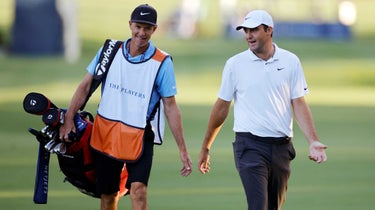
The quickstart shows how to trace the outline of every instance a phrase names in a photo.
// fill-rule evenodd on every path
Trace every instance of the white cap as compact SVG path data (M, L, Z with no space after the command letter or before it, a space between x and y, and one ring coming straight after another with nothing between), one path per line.
M273 28L274 26L273 21L271 15L267 12L263 10L254 10L250 12L249 12L244 19L244 22L240 25L236 27L236 30L239 30L243 28L255 28L262 24L269 26Z

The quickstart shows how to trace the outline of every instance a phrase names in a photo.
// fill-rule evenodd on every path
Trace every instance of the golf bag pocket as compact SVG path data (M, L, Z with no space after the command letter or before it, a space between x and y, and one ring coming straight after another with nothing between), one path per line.
M65 154L57 154L59 165L61 170L65 176L65 181L69 182L74 186L81 192L85 194L89 195L93 197L100 198L100 194L96 190L96 178L94 162L92 152L89 146L91 132L93 126L91 122L87 119L85 119L88 124L81 138L77 142L68 143L67 148ZM128 190L124 187L127 179L127 173L126 169L122 171L121 178L121 182L119 194L122 196L126 194Z
M88 124L82 137L76 142L68 143L66 153L63 155L58 155L59 164L62 171L67 177L66 180L73 184L75 186L79 188L83 188L87 187L86 191L91 192L95 192L95 185L94 187L95 179L95 173L94 168L93 159L89 145L89 140L92 129L92 123L87 120Z
M106 119L97 114L95 118L94 123L90 144L93 149L103 153L109 156L119 160L131 162L137 161L141 155L143 150L143 140L145 129L138 128L130 126L118 121L114 121Z

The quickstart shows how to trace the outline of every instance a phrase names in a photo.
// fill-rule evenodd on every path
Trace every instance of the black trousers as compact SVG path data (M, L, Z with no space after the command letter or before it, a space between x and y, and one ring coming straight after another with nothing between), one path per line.
M235 164L238 171L246 194L248 206L248 210L280 210L286 198L287 184L290 174L290 163L295 157L296 153L290 138L286 137L277 138L256 136L250 133L244 133L238 132L236 135L235 142L233 142Z
M135 162L125 164L123 161L117 160L99 152L93 151L96 173L96 186L98 194L111 194L119 191L120 187L120 183L121 173L124 166L126 166L127 171L128 175L127 181L125 187L130 190L131 184L133 182L143 182L147 187L150 176L152 165L154 150L154 134L152 130L150 125L148 124L145 130L143 150L141 157Z

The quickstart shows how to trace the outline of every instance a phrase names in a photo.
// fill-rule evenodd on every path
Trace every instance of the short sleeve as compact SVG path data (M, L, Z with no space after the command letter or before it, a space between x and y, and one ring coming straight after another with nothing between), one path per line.
M307 94L308 92L308 86L306 81L301 63L297 57L297 59L295 63L295 70L293 74L291 85L291 98L293 99L301 97Z
M165 59L160 67L160 69L156 79L157 91L162 97L168 97L173 96L177 94L177 90L176 83L174 68L172 60L170 56L166 56L168 57Z
M228 60L225 65L224 68L222 75L222 80L218 95L218 97L226 101L230 101L233 99L235 90L234 81L233 68L230 61Z
M97 52L97 53L94 58L93 58L89 64L86 68L87 71L92 75L94 75L95 69L100 57L101 52L103 47L101 47Z

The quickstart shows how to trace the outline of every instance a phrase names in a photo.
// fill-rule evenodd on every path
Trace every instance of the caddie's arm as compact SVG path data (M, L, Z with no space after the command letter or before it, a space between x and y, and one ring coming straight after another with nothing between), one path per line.
M76 129L74 123L74 117L76 113L77 113L79 109L85 102L87 95L88 95L93 77L90 73L87 73L82 81L77 88L73 96L68 108L67 112L65 113L64 124L61 125L59 132L60 135L60 139L62 139L66 141L69 141L68 136L71 131L75 133Z
M180 172L182 176L188 176L192 171L192 162L188 153L184 137L181 115L179 108L177 105L174 95L170 97L163 97L162 99L164 107L164 111L166 116L167 121L178 147L180 153L180 157L183 164L183 166Z
M327 160L327 156L324 150L328 147L320 142L315 128L311 111L304 98L305 97L300 97L292 100L292 105L295 117L296 120L300 128L304 134L309 144L309 159L319 163L325 162Z
M209 172L210 168L210 160L209 162L210 157L209 152L212 145L214 141L224 122L228 115L231 103L231 101L226 101L219 98L218 98L213 107L210 116L204 140L203 141L201 151L198 160L198 167L199 171L203 174Z

